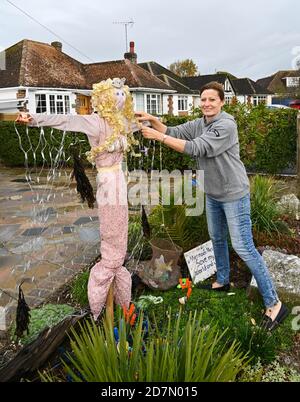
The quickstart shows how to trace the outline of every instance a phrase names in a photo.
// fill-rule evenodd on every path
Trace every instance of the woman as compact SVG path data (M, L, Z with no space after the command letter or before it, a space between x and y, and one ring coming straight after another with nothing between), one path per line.
M225 96L223 86L216 82L211 82L203 87L200 92L201 99L200 106L204 117L179 126L170 128L161 123L156 117L143 112L136 112L137 119L141 122L149 120L153 128L143 127L142 132L145 138L159 141L178 152L188 154L197 160L198 169L203 170L205 179L204 186L206 194L206 213L209 233L213 244L217 268L217 280L212 284L201 287L213 291L228 291L230 287L229 279L230 271L229 254L227 238L229 232L233 248L249 268L256 280L266 308L262 326L268 330L274 330L288 315L288 309L280 301L264 260L255 248L252 235L250 213L250 187L245 168L240 159L238 134L236 122L232 116L222 110Z

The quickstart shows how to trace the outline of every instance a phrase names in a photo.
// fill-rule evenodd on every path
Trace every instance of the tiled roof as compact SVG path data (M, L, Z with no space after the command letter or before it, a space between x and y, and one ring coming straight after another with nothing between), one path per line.
M286 88L285 81L284 83L283 78L290 77L298 77L300 76L300 72L295 70L284 70L278 72L272 76L263 78L256 81L257 83L265 88L266 88L273 93L284 93L289 92L290 89Z
M146 70L158 78L166 83L180 94L197 94L197 92L192 90L187 86L182 77L180 77L175 74L170 70L155 62L152 61L150 62L139 63L139 66Z
M233 85L236 95L245 95L270 94L269 90L264 88L260 85L252 80L248 78L243 78L239 79L235 79L231 81Z
M23 40L6 50L6 56L7 68L5 73L12 76L8 82L0 71L0 87L17 86L48 87L77 88L85 88L85 81L83 65L79 62L64 53L57 50L51 45L34 41L27 40ZM11 74L11 71L18 71L20 74Z
M88 85L91 86L93 82L98 82L105 79L109 78L116 77L126 78L126 83L129 87L134 88L151 88L156 89L167 90L172 91L172 88L164 82L149 73L142 68L138 65L131 63L128 59L123 60L99 63L85 65L86 76Z
M116 77L126 78L126 84L130 87L138 87L172 91L168 85L137 65L132 63L128 60L113 61L109 62L88 64L83 64L64 53L58 50L53 46L48 44L24 39L6 50L6 70L0 70L0 87L4 88L9 87L20 86L62 88L91 89L93 83L106 79Z
M219 83L224 85L227 77L227 75L223 74L215 74L211 75L207 75L192 77L184 77L183 79L186 85L190 88L198 91L205 85L213 81L215 81Z

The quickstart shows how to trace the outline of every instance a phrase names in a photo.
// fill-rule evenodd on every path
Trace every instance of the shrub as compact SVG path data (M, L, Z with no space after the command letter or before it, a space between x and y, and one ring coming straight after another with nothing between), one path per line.
M283 229L284 223L279 221L280 215L280 210L277 204L278 200L276 194L277 191L275 181L271 178L260 176L254 176L251 181L251 217L253 226L255 231L270 233L275 232L279 233Z
M31 342L38 337L41 331L48 327L50 328L56 325L66 317L74 312L74 308L68 305L57 305L47 304L39 308L33 309L30 312L29 334L24 335L19 341L23 346ZM11 327L12 338L15 339L14 333L15 329L15 325Z
M132 350L128 351L126 328L122 317L119 322L119 329L120 339L117 346L112 328L105 322L103 327L99 327L93 322L86 322L81 328L80 332L72 331L71 347L73 352L68 355L70 363L64 365L68 373L75 382L167 382L226 382L235 380L239 372L247 366L248 358L240 352L237 343L225 344L221 341L225 333L220 333L214 325L203 327L201 314L195 313L189 315L189 319L181 332L181 318L180 313L173 326L170 319L165 323L166 329L164 336L153 328L150 336L144 339L143 318L141 314L135 328L131 330L132 344ZM50 377L43 375L42 379L48 382Z

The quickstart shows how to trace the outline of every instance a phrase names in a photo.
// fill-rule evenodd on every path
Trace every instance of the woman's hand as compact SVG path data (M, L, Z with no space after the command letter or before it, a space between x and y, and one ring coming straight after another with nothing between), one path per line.
M146 113L147 112L137 111L136 113L135 111L135 116L140 123L147 121L151 122L152 121L156 118L150 114Z
M160 132L153 129L149 127L144 127L141 129L143 137L150 140L160 140L162 136L162 134Z
M15 121L22 124L26 124L30 122L31 120L32 122L32 118L28 113L22 112L20 112L16 120Z

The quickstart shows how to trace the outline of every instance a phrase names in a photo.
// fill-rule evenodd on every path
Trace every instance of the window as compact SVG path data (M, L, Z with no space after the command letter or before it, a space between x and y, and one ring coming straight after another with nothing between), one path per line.
M188 109L188 97L186 96L178 96L178 111L187 111Z
M267 102L267 97L265 96L254 96L253 99L253 105L256 106L259 104L263 104L262 103L266 104Z
M147 113L154 114L161 114L161 95L159 94L148 94L146 95Z
M47 111L46 96L46 94L37 94L36 96L35 94L36 106L36 113L43 113Z
M136 93L136 110L138 111L142 111L146 110L144 109L145 105L144 98L144 94L140 93Z
M231 87L229 82L227 78L225 81L224 91L227 92L231 92Z
M232 96L225 96L225 104L226 104L230 105L232 100Z
M39 113L43 113L45 112L51 114L66 114L70 113L70 96L68 95L54 94L36 94L36 112Z
M300 84L300 77L287 77L286 86L289 87L298 87Z

